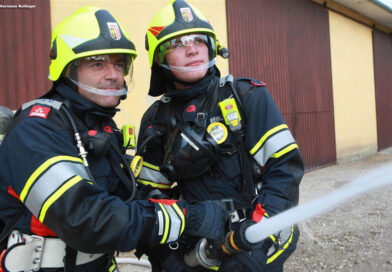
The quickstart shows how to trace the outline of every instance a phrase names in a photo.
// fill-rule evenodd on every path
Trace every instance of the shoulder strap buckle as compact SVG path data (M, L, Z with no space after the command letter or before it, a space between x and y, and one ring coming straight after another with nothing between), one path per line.
M225 77L220 78L219 87L223 87L227 82L229 82L233 83L233 79L234 80L232 75L230 74Z
M171 97L163 96L162 96L160 100L162 103L169 103L171 101Z

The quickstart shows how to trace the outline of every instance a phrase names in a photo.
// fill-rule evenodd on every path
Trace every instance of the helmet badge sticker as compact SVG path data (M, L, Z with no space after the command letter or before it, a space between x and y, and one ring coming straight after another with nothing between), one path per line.
M111 38L115 40L120 40L121 36L120 30L118 24L114 22L107 22L108 27L110 34Z
M185 8L180 8L180 11L184 20L184 21L189 22L191 22L193 19L193 15L191 9L188 7L183 7Z

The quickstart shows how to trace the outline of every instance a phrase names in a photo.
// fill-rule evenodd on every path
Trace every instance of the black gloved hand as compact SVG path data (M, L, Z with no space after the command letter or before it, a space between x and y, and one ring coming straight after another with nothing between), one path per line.
M185 228L184 233L194 236L206 238L219 245L223 244L225 232L226 212L221 206L215 203L211 202L202 202L197 204L186 204Z
M224 258L219 268L218 272L231 272L235 271L248 272L261 272L265 271L266 267L267 257L263 249L255 249L250 251L242 251L236 254L231 255Z
M248 251L256 248L259 244L260 243L251 243L246 239L245 232L247 228L255 224L256 224L256 222L252 220L248 219L248 220L242 222L238 224L237 225L234 230L230 232L226 235L224 244L222 248L227 254L231 254L240 252L240 251L244 250Z
M217 244L222 245L224 240L226 216L226 211L221 208L221 206L212 202L204 202L196 204L189 204L185 201L181 200L161 199L149 199L150 202L154 204L155 210L155 223L152 229L152 236L150 233L150 243L157 244L163 244L177 241L181 234L186 234L190 236L204 237Z

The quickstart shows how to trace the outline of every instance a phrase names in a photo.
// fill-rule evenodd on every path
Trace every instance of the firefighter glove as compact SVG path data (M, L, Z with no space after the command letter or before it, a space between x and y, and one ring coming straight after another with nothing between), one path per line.
M219 268L218 272L230 272L234 271L249 272L255 272L266 271L266 267L267 257L263 249L259 248L260 249L256 249L249 251L242 251L237 254L226 256L223 260Z
M174 242L183 234L200 237L204 237L214 242L222 244L224 240L224 230L226 219L226 212L218 205L212 202L204 202L196 204L189 204L183 201L164 199L148 199L155 205L156 231L156 237L154 243L164 244Z
M215 243L222 244L224 240L225 230L226 215L226 211L219 205L215 203L211 202L203 202L196 204L187 204L186 211L186 222L185 233L190 235L208 239Z

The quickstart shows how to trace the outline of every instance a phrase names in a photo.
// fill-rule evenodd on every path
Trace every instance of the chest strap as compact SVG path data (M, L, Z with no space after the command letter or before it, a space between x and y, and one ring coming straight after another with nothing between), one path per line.
M231 92L233 98L229 98L232 96L227 96L221 99L219 103L221 110L223 118L224 116L225 121L233 135L237 146L239 151L239 157L241 169L242 177L242 192L247 201L250 203L252 202L255 196L255 187L253 182L251 164L249 155L244 145L245 129L246 121L245 117L244 110L241 98L238 93L234 84L232 75L229 75L221 79L219 84L220 88L228 88ZM225 109L228 105L230 109L236 109L236 111L230 114L237 116L235 121L227 115L231 113L229 113Z

